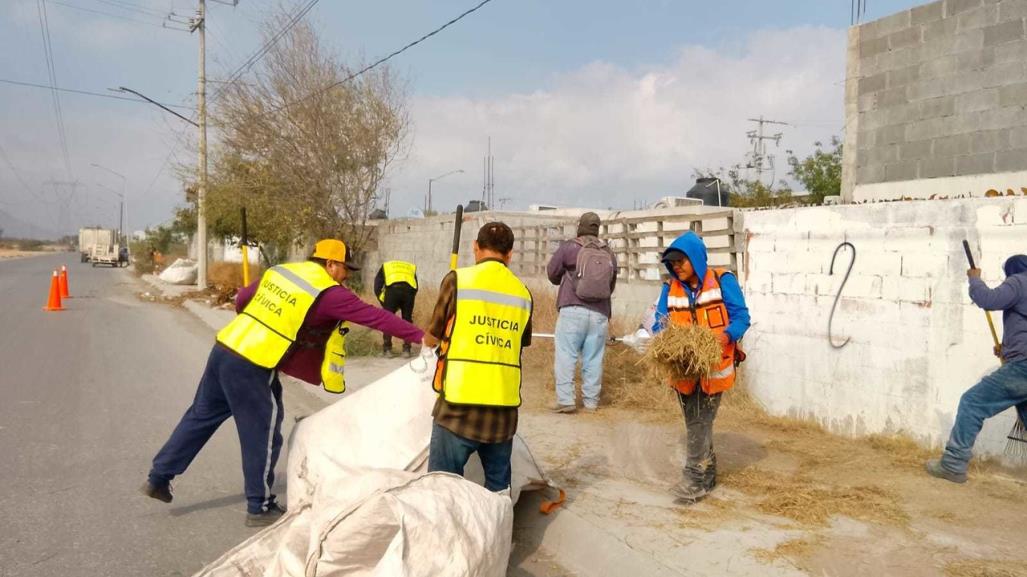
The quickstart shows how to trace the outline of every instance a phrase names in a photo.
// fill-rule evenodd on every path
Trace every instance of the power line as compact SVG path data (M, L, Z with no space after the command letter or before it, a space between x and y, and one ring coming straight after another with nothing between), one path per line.
M339 81L333 83L296 100L270 109L269 112L277 112L298 104L352 80L360 76L430 38L491 2L493 0L483 0L478 4L437 28L384 57Z
M45 56L47 64L58 132L58 137L66 171L69 177L72 175L62 108L59 94L56 89L58 86L51 37L49 29L46 8L46 0L37 0L37 7L39 16Z
M164 13L163 11L138 5L133 3L122 0L94 0L97 2L130 12L134 12L156 17L163 19Z
M84 12L115 18L131 22L155 26L158 27L163 27L162 24L155 21L147 21L120 14L113 13L84 7L57 0L48 0L54 4Z
M20 185L29 193L38 200L44 203L49 203L40 194L32 189L26 182L7 154L1 143L0 145L0 155Z
M272 49L277 42L303 18L320 0L311 0L293 15L282 29L266 42L253 54L230 74L226 81L226 86L236 81L257 62ZM214 93L211 99L216 99L225 88L221 88Z
M145 103L145 101L140 99L83 90L57 87L50 85L26 82L0 78L0 83L29 87L39 88L83 95L113 99L139 103ZM171 104L162 103L163 106L188 110L195 110L193 107Z

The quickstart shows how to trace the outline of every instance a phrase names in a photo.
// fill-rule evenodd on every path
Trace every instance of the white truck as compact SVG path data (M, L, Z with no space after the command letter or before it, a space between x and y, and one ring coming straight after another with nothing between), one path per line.
M78 244L80 255L80 262L89 262L91 258L94 248L97 244L102 242L101 239L106 239L106 242L111 242L114 236L112 230L103 228L98 226L81 228L79 232L79 240Z
M128 262L123 257L121 248L116 230L99 227L80 228L79 241L79 249L82 262L91 262L94 267L100 264L104 264L114 267L122 265L123 261Z

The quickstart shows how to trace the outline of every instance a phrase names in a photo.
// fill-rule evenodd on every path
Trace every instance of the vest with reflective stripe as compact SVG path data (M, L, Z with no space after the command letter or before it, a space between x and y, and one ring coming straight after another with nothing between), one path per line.
M722 269L708 269L700 292L696 295L694 309L690 302L684 285L676 279L672 279L668 296L668 314L671 324L687 325L695 323L708 328L718 335L722 334L730 323L730 319L722 299L719 276L726 272ZM722 348L721 361L711 374L700 380L703 391L711 395L725 391L733 386L735 378L735 352L736 344L732 342ZM670 385L683 394L693 394L697 381L689 379L671 381Z
M345 338L349 330L349 322L341 322L334 328L326 344L321 370L322 386L328 392L340 394L345 391L345 365L346 361Z
M378 296L379 301L384 302L384 294L386 288L397 283L406 283L414 289L417 290L416 269L416 265L403 261L394 260L384 262L382 266L384 277L384 282L383 287Z
M531 316L532 298L527 288L502 262L486 261L471 267L457 269L456 313L448 322L432 387L450 404L461 405L516 407L520 405L521 365L522 338Z
M275 368L292 346L308 312L322 291L338 285L321 265L311 262L302 262L275 266L264 273L255 293L242 312L217 334L217 341L257 365L266 368Z

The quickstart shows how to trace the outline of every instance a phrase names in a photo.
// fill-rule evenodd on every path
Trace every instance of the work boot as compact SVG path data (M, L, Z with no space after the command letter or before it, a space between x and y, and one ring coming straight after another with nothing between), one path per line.
M709 491L705 487L693 481L687 480L679 483L670 488L670 492L676 500L689 505L697 503L709 495Z
M550 409L551 412L561 414L571 414L576 412L577 408L575 405L563 405L558 403L551 406Z
M928 460L925 466L926 471L929 475L955 483L961 484L967 482L967 477L966 473L958 473L952 472L944 468L939 459Z
M264 527L272 524L284 515L286 510L280 506L277 502L272 502L267 508L267 510L260 513L247 513L245 522L245 526L250 527Z
M173 499L170 484L162 485L153 485L150 481L146 481L139 489L140 493L148 497L167 503L171 503Z
M583 408L584 411L589 414L595 414L598 410L598 406L596 405L590 405L586 404Z

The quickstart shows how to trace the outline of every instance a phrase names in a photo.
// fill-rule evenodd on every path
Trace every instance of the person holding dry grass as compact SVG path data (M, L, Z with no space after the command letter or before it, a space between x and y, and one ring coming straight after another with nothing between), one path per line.
M716 457L713 447L713 424L723 392L732 387L735 379L735 365L745 358L737 344L750 325L749 311L735 274L722 269L713 269L707 266L707 249L701 238L693 232L687 232L676 239L663 253L662 260L670 274L670 281L665 283L658 301L653 332L658 333L670 326L696 326L711 330L720 346L719 361L705 374L670 379L670 384L675 390L685 421L687 433L687 457L682 481L671 488L671 493L680 501L690 504L703 500L716 485ZM701 344L702 339L692 339Z

